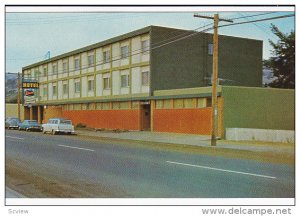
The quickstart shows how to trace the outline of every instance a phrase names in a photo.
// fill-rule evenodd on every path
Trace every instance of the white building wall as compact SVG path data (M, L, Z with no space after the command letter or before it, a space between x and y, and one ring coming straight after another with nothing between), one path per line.
M139 36L132 39L132 64L135 64L140 63L141 59L141 37Z
M69 57L69 76L73 76L74 74L74 56L70 56L72 57Z
M81 78L81 89L82 93L81 96L83 97L87 97L87 87L88 89L87 84L87 77L85 76Z
M103 50L102 48L98 48L97 50L96 48L96 71L102 70L103 66Z
M118 71L113 71L112 74L112 91L113 95L119 95L120 93L120 72Z
M120 43L114 43L112 46L112 58L113 62L112 63L113 67L119 67L120 65L120 59L121 55L120 57L121 53L120 48Z
M48 63L47 68L48 66L48 80L52 80L52 63L50 63L52 62ZM52 98L51 96L50 98Z
M61 59L60 59L57 64L57 69L58 71L57 72L58 76L57 74L58 78L62 78L63 76L63 69L62 64L63 60Z
M40 85L39 86L39 96L38 94L39 98L39 101L42 101L44 99L43 96L43 91L44 85L42 84Z
M63 98L62 95L63 97L63 93L62 82L60 79L57 83L57 87L58 85L57 89L58 93L57 91L58 98L59 100Z
M74 85L74 79L70 79L69 82L69 98L74 98L74 87L75 83Z
M96 77L96 83L95 81L96 87L96 96L102 96L103 94L103 79L102 74L97 74Z
M87 52L85 52L81 54L81 69L82 73L87 73L88 70L87 69L88 64L87 59Z
M140 93L141 91L141 72L140 67L134 67L136 68L132 68L131 76L132 74L131 82L132 80L131 86L132 90L132 94Z
M53 86L52 83L49 83L48 86L48 99L51 100L53 99L53 94L52 89L53 91L52 86Z

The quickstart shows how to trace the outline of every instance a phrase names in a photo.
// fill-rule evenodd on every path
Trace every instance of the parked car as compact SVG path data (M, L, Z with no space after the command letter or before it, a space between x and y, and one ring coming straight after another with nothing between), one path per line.
M48 120L48 123L42 125L42 130L44 134L49 132L50 133L54 135L58 133L64 133L71 134L75 134L74 126L72 124L71 120L66 119L62 118L52 118Z
M36 120L25 120L21 123L19 123L19 130L34 131L42 131L42 129L41 124L38 124Z
M12 117L8 117L7 119L6 117L5 124L5 128L10 129L18 129L19 125L18 125L20 122L21 121L17 118Z

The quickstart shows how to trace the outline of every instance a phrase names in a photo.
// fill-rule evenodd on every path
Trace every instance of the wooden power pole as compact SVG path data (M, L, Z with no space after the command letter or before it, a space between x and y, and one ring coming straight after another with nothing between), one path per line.
M20 85L21 87L20 82L20 72L18 72L17 81L18 94L17 97L18 111L18 118L21 119L20 116L21 118L20 111L21 113L20 108Z
M212 94L211 98L212 104L211 125L211 146L216 146L216 142L217 122L217 95L218 75L218 25L219 21L233 22L232 20L224 19L220 19L218 14L214 14L214 17L198 15L195 14L194 17L209 19L213 19L214 21L214 25L213 46L213 58L212 85Z

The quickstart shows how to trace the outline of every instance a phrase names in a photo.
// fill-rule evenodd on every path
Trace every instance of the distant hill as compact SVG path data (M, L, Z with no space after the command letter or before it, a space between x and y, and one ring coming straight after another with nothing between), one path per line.
M17 101L17 76L19 75L11 73L6 73L5 76L5 101L8 103L16 103Z

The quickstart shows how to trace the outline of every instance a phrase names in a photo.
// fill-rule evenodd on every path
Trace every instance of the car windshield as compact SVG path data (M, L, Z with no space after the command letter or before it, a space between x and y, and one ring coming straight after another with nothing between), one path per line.
M70 120L63 120L62 119L61 124L72 124Z
M36 124L38 122L36 121L31 120L33 121L28 121L29 124Z

